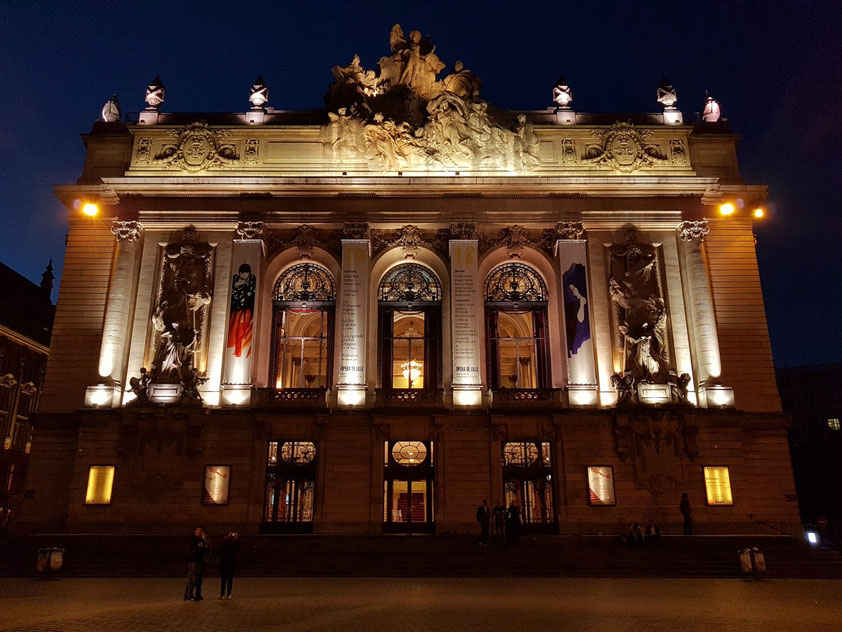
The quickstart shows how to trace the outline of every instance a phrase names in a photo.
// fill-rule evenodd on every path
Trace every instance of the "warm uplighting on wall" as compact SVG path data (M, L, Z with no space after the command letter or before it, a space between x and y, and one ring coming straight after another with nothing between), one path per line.
M366 392L365 387L342 387L340 386L337 393L338 402L341 407L349 407L358 406L364 403Z
M735 211L735 206L731 203L724 203L720 205L719 210L720 214L724 216L728 216L732 215Z
M454 386L453 396L454 402L457 406L461 406L468 407L481 405L482 401L482 394L481 387L462 387Z
M86 215L91 217L95 217L99 212L99 208L96 204L92 203L84 203L82 207L82 212Z

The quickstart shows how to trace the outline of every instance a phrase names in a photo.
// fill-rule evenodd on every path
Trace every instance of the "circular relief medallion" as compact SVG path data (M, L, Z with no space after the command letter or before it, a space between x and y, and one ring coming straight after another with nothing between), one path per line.
M209 159L212 152L212 146L210 141L205 134L190 134L184 141L182 145L182 153L185 166L189 169L201 169Z
M636 163L638 154L638 144L632 134L622 132L615 135L610 142L609 147L611 154L618 166L623 167L630 167Z

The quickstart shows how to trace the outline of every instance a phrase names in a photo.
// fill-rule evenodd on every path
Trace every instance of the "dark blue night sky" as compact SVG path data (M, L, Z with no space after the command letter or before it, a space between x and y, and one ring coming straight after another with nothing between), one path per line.
M79 134L87 132L109 96L117 91L124 113L141 110L145 87L159 72L168 90L163 111L244 111L251 82L262 73L270 89L270 105L282 110L319 108L335 64L346 65L357 52L367 68L388 52L389 30L395 22L433 37L439 57L450 66L458 58L483 80L483 98L503 108L541 109L551 105L550 94L557 76L564 75L574 91L574 109L585 112L660 111L654 93L661 77L668 76L678 90L678 105L689 119L700 110L706 88L717 98L734 131L744 135L740 148L741 169L747 182L770 184L769 217L757 226L758 249L775 358L779 367L842 360L840 253L842 227L842 2L823 2L565 2L325 2L6 2L0 11L0 135L0 260L36 281L51 256L60 277L67 212L52 194L52 185L73 183L81 171L84 152Z

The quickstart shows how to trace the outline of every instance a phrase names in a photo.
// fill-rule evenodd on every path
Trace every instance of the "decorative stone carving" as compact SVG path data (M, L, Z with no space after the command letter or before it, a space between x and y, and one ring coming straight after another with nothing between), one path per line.
M258 163L259 140L254 138L247 140L245 144L244 158L243 162L250 165Z
M488 104L479 97L481 82L458 61L454 66L454 72L438 82L435 76L445 67L435 54L435 47L414 30L406 40L399 25L394 25L390 39L392 54L378 62L379 75L362 67L356 55L348 67L333 67L334 81L326 98L329 121L322 127L321 139L336 161L365 160L371 169L392 171L434 169L532 169L538 164L537 141L532 125L525 115L514 123L514 131L509 131L488 113Z
M673 401L682 404L689 404L688 395L688 386L692 378L687 372L680 375L674 369L670 369L667 379Z
M475 223L471 222L465 223L452 223L450 226L450 239L468 240L477 239L477 228Z
M575 148L575 140L570 138L562 139L561 144L561 158L563 164L569 164L577 162L577 156Z
M604 130L593 130L593 135L600 143L587 146L582 160L586 163L610 167L624 173L634 172L642 167L655 165L663 162L667 159L662 155L658 146L647 141L652 134L651 130L635 128L631 123L616 122L611 128Z
M670 139L670 150L672 163L678 165L683 165L687 163L687 159L686 152L683 140L679 139Z
M114 221L112 224L111 231L116 237L117 241L137 241L141 236L143 229L143 225L137 221Z
M564 78L560 76L557 80L555 87L553 89L552 94L553 100L560 109L570 109L570 104L573 100L572 91L570 87L567 83Z
M368 235L371 241L373 253L378 253L386 248L393 247L401 248L405 258L412 259L416 257L419 250L423 247L436 251L442 254L446 254L448 237L443 234L441 230L435 235L428 231L424 231L413 225L406 225L396 230L388 233L378 229L370 229Z
M347 222L343 225L342 234L344 239L365 239L368 237L369 229L368 223L362 222Z
M500 233L501 240L505 245L509 258L520 258L524 248L532 243L524 228L518 225L513 225L503 229Z
M419 250L426 242L421 235L420 231L416 226L410 225L406 225L397 231L395 239L392 241L392 245L401 248L405 258L414 259L417 255Z
M131 401L129 405L136 406L146 406L150 405L148 394L148 389L151 379L145 367L141 367L139 377L133 377L129 378L130 392L135 395L135 399Z
M249 101L252 105L252 109L262 109L268 101L268 89L261 74L255 81L250 90Z
M675 109L675 105L677 102L677 94L675 89L667 78L662 78L661 82L656 92L657 100L665 109Z
M169 135L176 139L176 143L164 145L160 153L155 157L154 162L172 168L179 168L192 172L200 171L215 167L220 168L230 165L239 159L235 145L221 142L230 134L225 130L212 130L203 122L197 122L178 130L170 130Z
M108 123L119 122L121 119L121 110L116 92L104 105L102 109L101 116L102 120Z
M235 230L240 239L260 239L263 237L265 230L265 224L261 221L239 221Z
M150 374L153 383L183 383L190 378L194 354L203 349L208 309L212 296L212 274L211 261L213 249L209 244L197 243L197 231L191 226L183 230L181 241L164 246L164 260L159 295L152 318L155 334L155 358Z
M544 229L542 232L541 244L545 250L553 251L558 240L576 240L581 239L584 233L584 227L582 222L570 221L565 221L557 223L552 229Z
M159 106L164 103L165 99L166 91L160 77L156 75L156 76L152 83L147 87L146 92L145 101L147 104L147 110L158 110Z
M140 138L137 145L136 158L135 162L139 165L149 163L151 158L151 151L152 141L148 138Z
M681 240L684 241L703 240L704 236L709 233L710 229L707 221L682 221L677 228Z
M305 224L298 227L295 232L293 239L288 244L289 246L296 247L299 253L299 257L307 259L312 258L312 253L314 248L321 245L321 241L318 238L314 230L311 226Z
M718 122L721 116L721 110L719 104L706 92L706 99L702 114L703 121L711 123Z
M667 336L667 315L658 277L656 249L651 245L637 243L637 233L632 230L625 235L627 243L614 245L609 248L610 271L609 276L609 292L614 306L617 325L617 353L622 359L623 380L632 379L635 385L641 383L667 383L669 356Z

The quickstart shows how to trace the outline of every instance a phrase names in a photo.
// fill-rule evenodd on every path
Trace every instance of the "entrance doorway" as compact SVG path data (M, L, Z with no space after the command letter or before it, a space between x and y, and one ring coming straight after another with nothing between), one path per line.
M262 532L308 533L312 532L315 493L316 451L314 442L304 441L271 441L269 445L265 487L265 498Z
M550 442L536 442L522 441L505 443L503 447L503 464L504 498L507 507L514 503L520 507L524 531L532 533L555 533L556 527L553 500L552 467Z
M389 441L384 444L384 532L429 533L434 531L434 442L414 441Z

